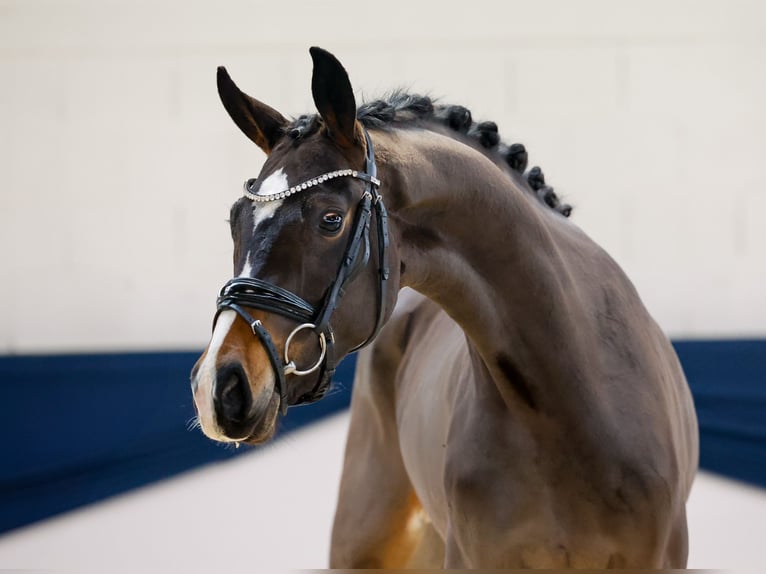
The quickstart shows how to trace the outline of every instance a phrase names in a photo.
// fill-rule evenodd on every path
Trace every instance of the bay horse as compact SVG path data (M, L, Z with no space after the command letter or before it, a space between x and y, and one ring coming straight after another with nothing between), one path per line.
M333 54L313 47L312 95L319 114L290 119L239 90L223 67L218 69L218 90L224 106L237 126L268 155L259 176L246 182L244 194L231 208L234 277L221 290L211 341L191 372L192 393L203 433L216 441L256 444L269 440L287 407L322 399L339 359L376 339L359 357L351 407L351 418L330 555L331 567L562 568L681 568L687 561L686 503L698 463L698 433L691 396L676 354L619 265L567 218L570 210L546 184L539 169L528 170L524 146L503 144L492 122L475 123L467 109L400 92L357 108L348 74Z

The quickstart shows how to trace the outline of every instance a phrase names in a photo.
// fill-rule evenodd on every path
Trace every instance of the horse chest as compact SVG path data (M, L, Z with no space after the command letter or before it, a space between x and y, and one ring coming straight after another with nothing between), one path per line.
M396 411L400 448L409 479L424 509L440 533L445 535L449 503L445 490L445 474L446 459L449 448L448 437L456 402L470 389L472 376L466 343L462 330L444 314L440 313L433 322L420 332L415 344L410 345L402 362L397 381L397 407Z

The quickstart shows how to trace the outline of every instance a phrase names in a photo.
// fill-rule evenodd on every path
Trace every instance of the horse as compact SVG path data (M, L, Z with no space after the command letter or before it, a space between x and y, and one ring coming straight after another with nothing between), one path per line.
M217 72L218 93L233 122L268 156L257 178L251 178L230 211L234 276L220 291L211 340L191 372L191 388L202 431L215 441L260 444L273 436L280 416L291 406L320 400L328 390L338 360L374 341L358 355L349 429L330 552L333 568L681 568L687 564L688 540L685 506L698 464L698 430L690 391L673 348L616 262L568 218L571 208L559 199L538 168L527 170L526 148L501 142L495 123L474 121L469 109L402 92L357 107L348 73L334 55L314 46L311 90L318 113L291 119L240 90L222 66Z

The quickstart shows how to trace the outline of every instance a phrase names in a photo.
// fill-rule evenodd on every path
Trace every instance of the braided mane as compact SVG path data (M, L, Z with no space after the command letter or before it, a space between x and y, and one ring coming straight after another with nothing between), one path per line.
M462 106L441 104L430 97L401 91L394 91L385 98L363 103L357 110L357 117L365 127L379 128L417 122L432 123L443 126L474 141L477 148L482 150L495 161L502 161L512 169L522 175L532 193L544 204L566 217L570 216L572 209L571 205L561 202L551 186L547 185L541 168L536 166L527 171L528 155L524 145L520 143L507 144L501 141L496 123L491 121L474 122L470 110ZM321 117L314 115L303 115L293 121L286 129L287 134L297 143L300 139L315 132L321 125Z

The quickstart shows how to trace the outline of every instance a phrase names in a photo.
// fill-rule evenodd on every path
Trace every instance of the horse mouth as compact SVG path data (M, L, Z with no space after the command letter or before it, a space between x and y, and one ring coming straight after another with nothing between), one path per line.
M255 416L255 422L247 434L241 438L232 439L236 442L251 445L260 445L270 440L276 432L279 412L280 400L278 395L274 393L265 410L259 415Z
M203 434L212 440L220 443L258 445L269 441L276 433L280 402L280 396L274 392L264 392L259 401L252 401L246 410L237 409L235 417L227 416L227 412L213 400L209 400L205 394L195 388L194 406L196 413L197 425Z
M279 412L280 396L267 381L258 380L256 388L244 367L238 362L231 362L220 366L194 390L194 397L203 432L210 438L219 442L230 443L261 444L274 436Z
M254 446L262 444L270 440L276 432L277 427L278 411L279 403L277 400L273 407L270 402L269 410L266 415L253 429L249 435L238 442Z

